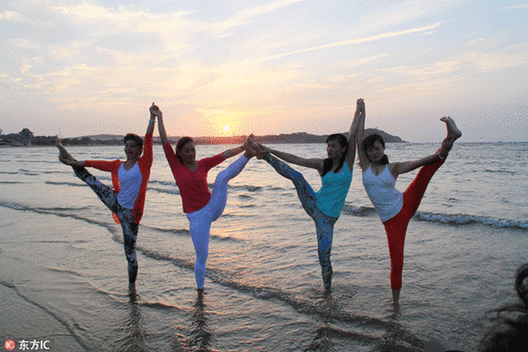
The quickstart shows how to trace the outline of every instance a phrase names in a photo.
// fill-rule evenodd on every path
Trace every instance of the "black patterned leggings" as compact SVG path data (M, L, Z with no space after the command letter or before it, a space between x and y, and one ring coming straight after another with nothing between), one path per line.
M117 193L110 188L99 181L83 167L73 167L75 174L89 186L96 194L103 203L117 216L120 221L124 237L124 248L125 254L128 264L129 283L135 283L138 271L138 264L136 254L136 242L138 231L138 224L134 222L134 217L132 209L123 208L117 201Z

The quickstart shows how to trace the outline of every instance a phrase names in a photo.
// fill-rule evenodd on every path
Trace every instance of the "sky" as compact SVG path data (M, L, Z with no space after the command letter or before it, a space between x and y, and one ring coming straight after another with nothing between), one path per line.
M154 101L162 111L169 136L204 136L258 135L304 132L321 135L349 131L358 97L366 99L367 127L375 127L410 142L439 142L445 136L445 126L438 118L451 115L464 134L462 142L505 142L528 141L528 3L520 1L406 0L383 1L309 0L86 0L1 0L0 5L0 128L4 134L17 133L27 127L36 135L72 137L100 134L144 133L150 117L148 108Z

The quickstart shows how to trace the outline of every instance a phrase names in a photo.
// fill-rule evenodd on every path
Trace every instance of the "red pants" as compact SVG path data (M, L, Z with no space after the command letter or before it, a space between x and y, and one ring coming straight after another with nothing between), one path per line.
M389 251L391 262L391 269L390 280L392 289L401 289L402 283L402 275L404 251L404 246L406 231L410 220L416 212L422 199L428 185L431 179L440 166L444 163L445 158L432 164L423 166L419 171L416 177L403 193L403 207L397 215L383 223L386 231L388 241Z

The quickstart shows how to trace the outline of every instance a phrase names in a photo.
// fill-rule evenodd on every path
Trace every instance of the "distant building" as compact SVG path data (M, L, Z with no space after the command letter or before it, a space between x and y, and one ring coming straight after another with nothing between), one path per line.
M17 146L31 146L33 142L34 134L28 128L24 128L21 132L4 135L2 135L0 129L0 144L7 144Z

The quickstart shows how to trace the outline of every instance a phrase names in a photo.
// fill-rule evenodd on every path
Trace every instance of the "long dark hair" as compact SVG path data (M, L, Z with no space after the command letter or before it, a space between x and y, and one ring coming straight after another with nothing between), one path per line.
M376 141L380 142L384 149L385 149L385 143L382 137L378 134L371 134L364 139L362 144L362 148L368 159L367 149L369 148L373 148ZM383 166L389 163L389 161L387 155L384 155L380 162Z
M507 350L512 352L521 351L525 351L528 343L528 263L518 268L515 283L515 288L520 299L520 303L505 306L494 311L497 315L492 319L497 321L496 325L487 333L485 337L480 343L478 350L484 352L498 352Z
M347 156L348 150L348 141L346 137L342 134L332 134L327 137L325 144L331 141L337 141L341 147L345 147L345 151L343 153L341 157L338 165L335 169L336 171L342 168ZM324 177L332 168L333 164L333 160L330 158L325 158L324 161L322 176Z
M179 139L175 148L176 155L182 164L183 164L183 160L179 155L179 153L186 143L193 142L195 141L190 137L181 137L183 138Z

